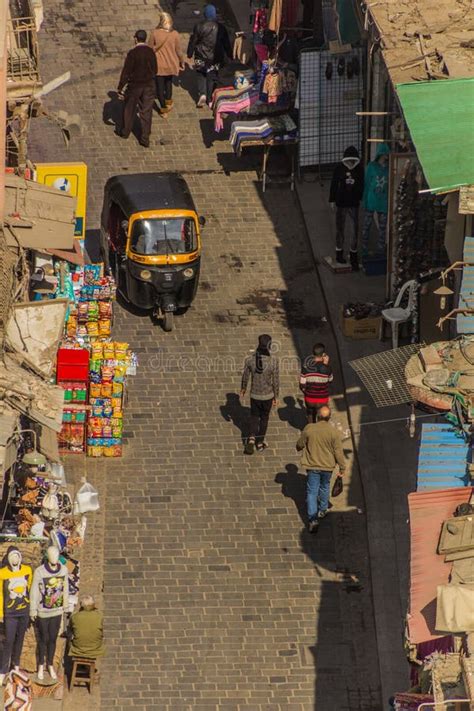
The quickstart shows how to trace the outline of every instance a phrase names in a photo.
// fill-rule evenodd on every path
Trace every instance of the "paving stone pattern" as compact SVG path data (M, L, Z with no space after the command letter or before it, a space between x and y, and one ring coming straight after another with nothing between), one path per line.
M200 293L189 312L176 318L176 331L167 335L147 317L136 316L117 306L115 337L130 342L139 355L140 367L128 390L125 457L116 461L73 460L71 468L82 468L101 489L102 515L90 521L83 568L86 589L103 595L107 641L100 695L74 690L65 708L190 710L380 711L379 684L364 521L357 472L314 538L304 531L304 476L298 470L294 445L304 419L298 399L297 373L300 360L316 338L332 342L301 219L293 194L285 188L272 188L262 197L252 160L235 160L225 139L211 142L210 113L197 111L188 90L192 85L189 71L175 93L176 107L168 121L155 117L150 150L142 149L133 137L122 142L102 119L116 112L106 93L115 88L124 52L136 27L152 28L157 10L150 0L83 2L48 0L40 43L44 81L71 68L73 80L48 98L48 106L81 113L84 131L66 153L56 129L42 119L32 123L31 156L34 160L83 160L89 165L88 228L98 229L104 180L113 173L164 170L184 170L200 212L206 217ZM263 455L243 457L241 442L249 411L237 401L242 361L262 332L271 333L282 357L282 400L269 425L270 449ZM202 4L176 2L176 24L185 36L195 21L191 11ZM345 425L344 401L339 395L334 402L338 419Z

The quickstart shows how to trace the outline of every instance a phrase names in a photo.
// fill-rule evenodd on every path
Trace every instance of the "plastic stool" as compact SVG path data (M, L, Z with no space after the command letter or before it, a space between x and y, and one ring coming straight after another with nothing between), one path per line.
M88 685L90 694L93 684L96 670L95 667L96 659L75 657L73 659L70 687L71 689L75 686L82 684Z

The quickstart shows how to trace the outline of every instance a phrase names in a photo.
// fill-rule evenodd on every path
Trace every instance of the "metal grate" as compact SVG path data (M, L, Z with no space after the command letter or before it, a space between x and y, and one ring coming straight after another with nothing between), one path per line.
M37 37L34 17L20 17L10 19L7 23L7 43L8 53L7 74L9 82L16 82L29 81L38 82L39 78Z
M301 167L336 163L340 161L346 148L352 145L361 151L362 141L362 119L355 114L362 109L364 93L364 53L362 48L352 48L349 53L335 54L325 50L303 50L300 55L299 104L299 163ZM348 77L347 67L355 61L359 72ZM342 73L338 73L339 62L341 62ZM330 79L326 78L330 67Z
M406 346L368 356L349 362L350 365L357 374L377 407L382 407L405 404L414 401L406 385L406 378L417 375L419 371L415 370L406 374L406 365L411 356L419 352L424 344L411 344Z

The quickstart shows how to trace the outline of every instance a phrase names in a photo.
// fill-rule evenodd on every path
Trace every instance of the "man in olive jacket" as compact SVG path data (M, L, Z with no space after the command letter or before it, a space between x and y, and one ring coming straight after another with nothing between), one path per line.
M339 467L339 473L343 477L346 466L341 437L339 433L329 422L331 415L330 407L324 406L319 409L316 423L310 423L304 429L296 445L297 451L302 451L301 464L306 470L307 476L307 497L308 527L310 532L316 531L319 522L327 513L329 502L330 485L331 475L337 463Z

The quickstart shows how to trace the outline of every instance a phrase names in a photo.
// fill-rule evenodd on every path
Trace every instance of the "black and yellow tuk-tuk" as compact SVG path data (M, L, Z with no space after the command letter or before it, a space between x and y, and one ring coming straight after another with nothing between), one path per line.
M183 177L172 173L121 174L110 178L105 185L101 225L101 249L105 263L115 276L117 288L127 301L140 309L153 311L156 316L163 319L164 330L171 331L173 326L173 314L178 310L185 309L192 303L198 287L201 249L200 228L205 222L204 218L199 218L189 189Z

